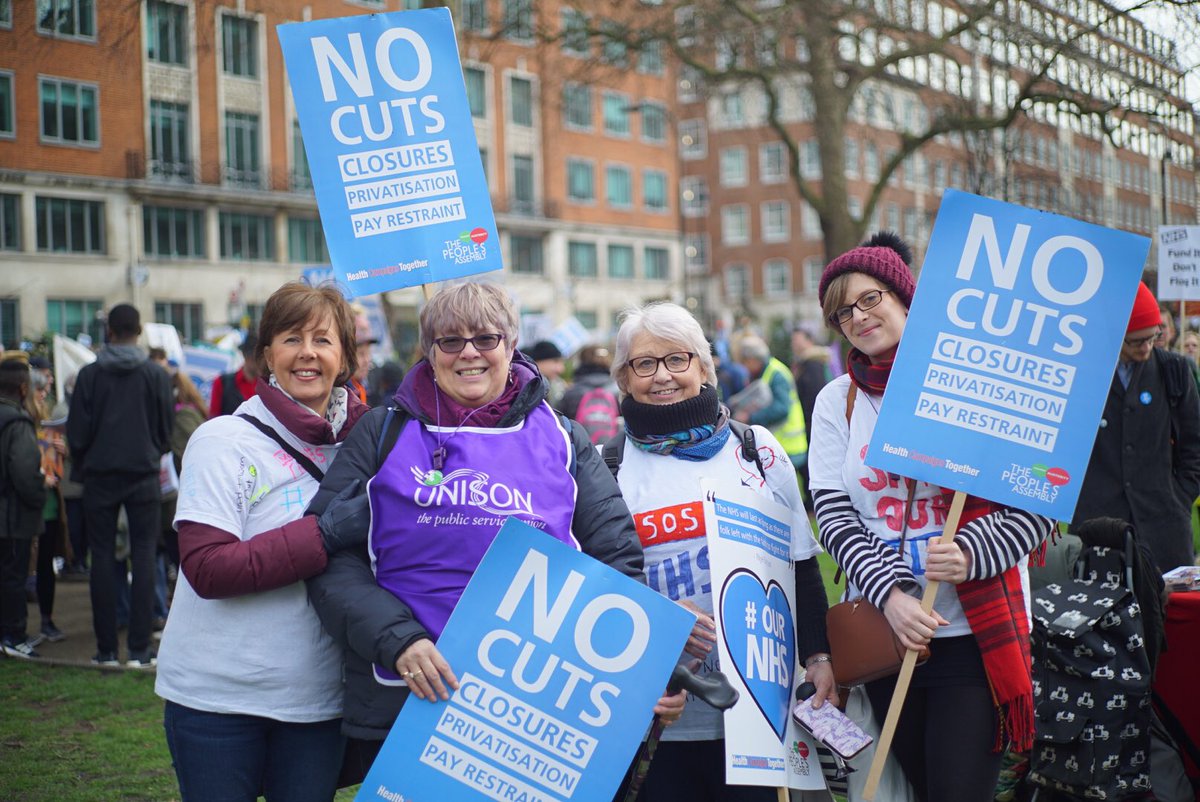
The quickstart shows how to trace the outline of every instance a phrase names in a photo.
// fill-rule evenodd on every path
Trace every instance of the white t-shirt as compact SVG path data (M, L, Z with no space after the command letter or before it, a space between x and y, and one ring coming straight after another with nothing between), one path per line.
M702 507L701 480L715 481L720 487L753 489L793 510L792 555L794 561L809 558L820 550L812 535L793 466L777 439L765 427L753 426L756 442L767 474L765 483L754 463L740 460L740 442L731 434L721 452L707 461L689 461L645 452L627 440L617 478L623 496L635 520L645 554L646 573L650 587L674 601L688 600L711 615L713 609L710 573ZM681 741L723 738L723 713L694 700L687 705L680 720L664 732L663 739ZM716 644L701 669L702 673L718 669Z
M278 589L226 599L207 600L198 596L181 571L159 652L156 691L163 698L191 708L210 712L254 715L289 722L315 722L339 717L342 711L341 650L325 632L308 601L303 581ZM225 415L202 424L191 437L185 453L175 523L191 521L216 527L246 540L302 517L319 484L275 442L243 420ZM338 445L316 446L302 442L285 429L256 396L239 405L238 412L250 414L280 433L284 440L325 470L332 461Z
M861 390L857 393L849 427L846 418L846 401L850 382L849 375L842 375L825 386L816 399L808 460L811 491L836 490L848 495L865 530L894 548L898 548L902 531L908 488L901 478L867 466L863 461L877 418L880 399ZM924 482L917 482L910 510L903 557L923 590L926 582L923 569L928 542L940 536L947 512L945 498L940 488ZM970 628L953 586L944 582L937 595L934 607L950 624L938 629L937 636L944 637L970 634ZM848 598L860 595L852 583L848 583Z

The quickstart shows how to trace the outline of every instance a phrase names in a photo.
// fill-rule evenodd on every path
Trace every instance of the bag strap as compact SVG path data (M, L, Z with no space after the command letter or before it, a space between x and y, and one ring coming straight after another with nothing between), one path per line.
M273 440L316 480L320 483L324 478L324 474L313 461L284 440L276 431L252 415L245 413L237 413L237 417L245 420L266 436Z
M609 439L602 447L602 456L612 475L616 480L623 458L626 437L624 432L619 432L617 435Z
M403 427L408 418L408 413L394 406L388 408L377 445L377 467L381 466L395 445Z
M752 427L748 424L730 419L729 423L731 431L739 439L742 458L748 462L753 462L756 466L761 478L766 480L765 471L761 457L758 452L755 435Z

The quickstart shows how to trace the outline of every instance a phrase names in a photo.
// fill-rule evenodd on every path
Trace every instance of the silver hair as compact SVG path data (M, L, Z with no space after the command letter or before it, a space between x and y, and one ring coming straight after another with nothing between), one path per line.
M434 338L442 336L453 335L470 331L476 333L497 332L503 335L505 352L511 357L516 347L519 323L517 313L506 290L492 282L465 282L447 286L438 291L422 309L419 316L420 347L427 356L432 352Z
M650 303L642 307L626 309L621 316L621 323L616 337L614 361L611 374L623 395L628 393L628 362L630 358L630 348L635 337L642 333L679 345L685 350L695 353L705 371L705 383L715 387L717 383L716 371L709 344L700 325L685 308L670 302L660 301Z
M749 336L742 339L740 343L740 351L742 359L753 359L765 363L769 361L771 357L769 346L760 338L756 336Z

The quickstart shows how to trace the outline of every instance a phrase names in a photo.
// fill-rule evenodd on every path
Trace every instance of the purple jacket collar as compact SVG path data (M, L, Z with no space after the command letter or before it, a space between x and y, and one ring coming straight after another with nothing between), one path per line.
M330 422L306 409L279 389L271 386L265 378L260 377L256 384L256 393L270 412L291 433L304 442L316 445L325 445L344 441L359 418L369 410L368 406L360 401L354 393L348 393L346 422L335 439Z

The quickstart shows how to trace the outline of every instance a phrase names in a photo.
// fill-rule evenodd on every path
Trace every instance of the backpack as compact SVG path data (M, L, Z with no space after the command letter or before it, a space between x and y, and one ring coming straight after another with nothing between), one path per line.
M591 443L595 445L605 442L616 435L619 431L620 409L615 395L607 386L598 386L587 390L580 399L574 419L583 425L589 436Z

